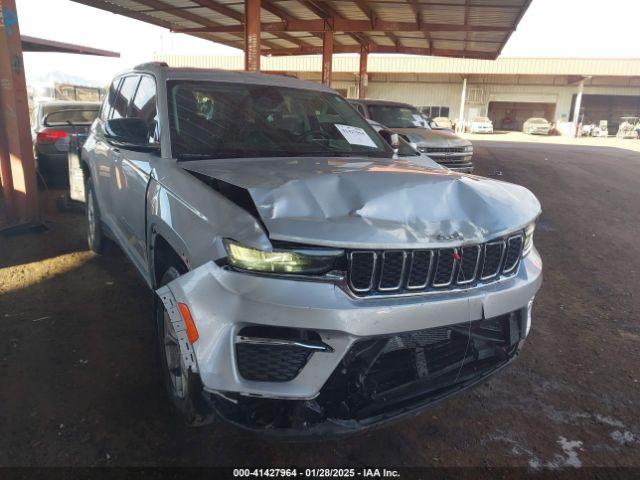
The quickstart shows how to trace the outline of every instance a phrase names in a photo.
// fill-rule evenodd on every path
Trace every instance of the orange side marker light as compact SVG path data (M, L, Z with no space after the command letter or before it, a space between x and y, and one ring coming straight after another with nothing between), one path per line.
M187 305L183 303L178 303L178 308L185 323L187 336L188 340L192 344L199 339L199 334L196 327L192 317L189 309Z

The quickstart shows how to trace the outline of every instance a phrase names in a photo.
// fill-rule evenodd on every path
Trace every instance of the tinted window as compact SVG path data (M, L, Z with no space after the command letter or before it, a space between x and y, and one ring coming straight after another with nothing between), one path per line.
M363 105L358 104L352 104L358 111L360 113L364 116L366 116Z
M138 76L128 76L123 79L118 93L115 99L112 112L109 118L123 118L127 116L127 110L132 97L135 91L139 78Z
M103 105L101 113L101 117L103 120L107 120L115 102L117 97L119 82L120 84L120 79L116 79L111 85L107 96Z
M81 106L73 108L69 107L64 108L66 109L50 111L48 114L46 111L43 119L43 123L48 126L57 125L66 125L70 122L73 124L92 124L98 114L98 110L96 107L92 108L88 108Z
M370 117L374 120L389 128L409 128L422 127L425 125L425 121L417 109L410 107L390 105L368 105Z
M335 94L316 91L258 85L206 82L168 81L169 113L172 151L180 159L207 157L217 158L295 156L307 155L322 156L343 156L360 155L382 157L390 157L393 153L383 140L361 116L351 108L344 98Z
M157 140L156 132L157 122L156 95L156 85L154 80L150 77L146 76L142 76L133 101L130 107L128 116L144 119L149 127L149 137Z

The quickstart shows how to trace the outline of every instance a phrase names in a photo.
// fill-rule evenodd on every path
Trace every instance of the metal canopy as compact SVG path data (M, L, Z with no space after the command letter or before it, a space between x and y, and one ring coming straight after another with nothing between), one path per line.
M260 15L260 49L262 55L322 54L324 32L333 32L333 53L361 53L363 46L369 53L396 53L489 59L496 59L530 4L532 0L262 0ZM91 6L240 49L244 49L245 17L245 2L241 0L73 0Z
M67 43L21 35L22 51L25 52L51 52L68 53L90 55L110 57L120 57L120 53L100 49Z

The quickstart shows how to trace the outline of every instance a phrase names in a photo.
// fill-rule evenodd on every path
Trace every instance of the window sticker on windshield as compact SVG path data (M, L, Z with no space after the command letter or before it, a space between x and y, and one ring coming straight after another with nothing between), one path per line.
M363 129L358 127L340 124L335 124L336 127L348 142L353 145L359 145L371 147L375 148L376 145L368 134Z
M413 114L413 123L414 125L420 127L425 125L424 120L421 115L415 114Z

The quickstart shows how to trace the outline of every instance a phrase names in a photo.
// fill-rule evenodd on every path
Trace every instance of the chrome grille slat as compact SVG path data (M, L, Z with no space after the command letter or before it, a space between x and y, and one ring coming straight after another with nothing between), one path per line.
M517 266L521 255L524 244L524 236L522 235L511 236L507 241L507 245L504 262L503 270L503 274L509 274L515 272Z
M428 250L417 250L411 253L410 269L407 278L406 288L409 290L418 290L426 288L430 277L433 265L433 252Z
M500 272L501 265L504 258L505 246L505 241L496 241L494 242L490 242L484 245L483 252L483 264L480 279L485 280L491 279L497 277Z
M441 288L446 287L452 284L455 272L456 262L454 254L454 249L439 249L437 252L437 258L434 276L432 283L432 287Z
M523 231L483 244L454 248L407 250L360 250L348 252L348 264L347 278L349 289L358 296L413 294L431 291L444 291L493 282L517 272L520 263L524 238Z
M384 251L381 258L380 276L378 284L378 291L387 292L398 290L401 288L405 269L407 253L403 251ZM401 263L399 270L397 266L392 263Z
M458 270L457 281L457 285L465 285L473 283L475 281L479 264L481 248L477 246L470 246L461 248L461 264ZM466 275L466 271L469 265L466 262L470 262L472 271L471 275Z
M376 270L377 258L376 252L370 251L354 251L349 254L349 282L351 287L355 292L362 293L368 292L372 289ZM362 258L370 262L370 267L368 263L363 267L361 267ZM368 274L368 282L365 283L365 279ZM362 268L362 271L357 271L356 268ZM357 263L357 267L353 265Z

